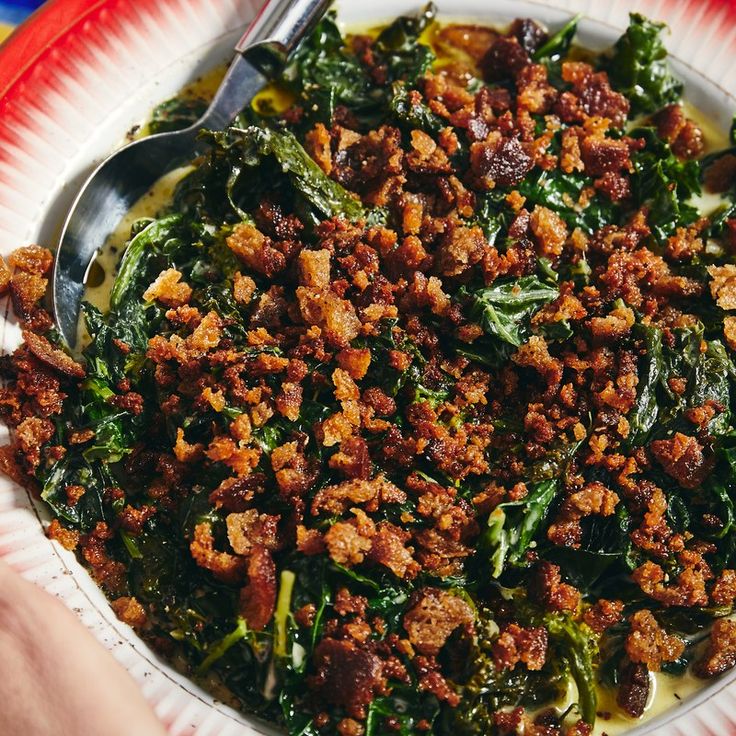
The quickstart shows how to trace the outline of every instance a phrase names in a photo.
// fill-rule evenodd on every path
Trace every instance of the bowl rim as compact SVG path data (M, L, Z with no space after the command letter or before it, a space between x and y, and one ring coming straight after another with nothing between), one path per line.
M20 25L0 47L0 113L4 105L12 104L44 54L75 34L94 14L115 4L116 0L49 0ZM701 688L688 697L681 706L668 708L665 712L643 723L633 723L629 734L648 733L665 723L673 725L726 688L736 677L736 670ZM736 0L685 0L681 5L696 6L706 13L719 13L730 21L736 21ZM736 103L736 86L733 92L688 61L673 54L678 63L720 90ZM548 10L552 8L561 12L572 13L575 0L560 0L556 3L526 0L526 2ZM154 8L161 3L156 0L136 0L136 5L143 13ZM591 21L618 30L620 26L592 16ZM65 557L53 544L54 551L64 567L67 567ZM661 6L678 4L677 0L662 0ZM28 494L34 512L38 515L35 503ZM450 17L455 12L449 8L443 14ZM736 35L732 34L734 50L736 48ZM198 697L196 693L188 690L187 695ZM647 0L641 0L640 5L647 6ZM143 643L134 635L137 643ZM258 728L255 722L251 728Z

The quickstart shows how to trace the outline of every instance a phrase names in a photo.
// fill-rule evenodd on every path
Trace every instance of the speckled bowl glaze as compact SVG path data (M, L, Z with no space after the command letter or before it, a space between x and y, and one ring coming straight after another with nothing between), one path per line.
M79 186L96 163L119 144L130 127L144 118L149 110L199 74L225 61L246 23L254 16L257 0L50 0L0 48L0 254L31 242L54 246L61 222ZM99 590L73 556L45 538L46 509L23 489L4 478L0 479L0 557L18 571L68 604L132 675L172 735L223 736L276 733L271 727L222 705L157 657L127 626L117 620ZM600 49L610 44L626 26L628 11L638 11L669 24L672 32L667 42L677 74L685 81L687 97L726 130L736 109L736 2L709 0L435 0L444 17L502 23L527 15L557 28L575 12L584 13L579 35L581 44ZM661 716L631 729L630 736L728 736L736 733L736 674L734 670ZM420 6L420 0L345 0L338 6L342 21L374 24ZM19 330L4 300L0 304L0 344L4 353L19 342Z

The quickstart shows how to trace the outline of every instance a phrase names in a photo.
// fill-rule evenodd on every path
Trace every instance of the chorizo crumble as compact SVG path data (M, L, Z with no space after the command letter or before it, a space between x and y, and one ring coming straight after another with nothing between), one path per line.
M76 359L63 349L44 304L53 255L39 245L21 248L0 264L0 290L9 293L25 341L3 364L0 410L14 437L0 452L3 472L39 493L55 513L47 535L80 555L121 619L206 685L226 688L244 709L272 720L292 734L535 734L573 736L591 735L601 693L632 718L646 710L652 671L713 677L736 665L736 624L729 619L736 597L736 435L733 426L736 332L736 160L732 149L704 155L707 142L696 122L688 118L661 43L662 26L637 15L611 50L597 57L571 48L577 18L553 35L531 19L517 19L505 33L478 25L437 24L430 5L419 16L400 18L377 34L342 37L331 14L298 49L275 86L292 104L276 110L265 95L225 132L204 132L212 150L196 162L159 218L136 222L104 315L88 304L84 310L90 343ZM720 208L702 213L692 199L704 190L722 193ZM154 115L152 130L200 111L191 101L180 112ZM561 707L571 679L576 693L573 707Z

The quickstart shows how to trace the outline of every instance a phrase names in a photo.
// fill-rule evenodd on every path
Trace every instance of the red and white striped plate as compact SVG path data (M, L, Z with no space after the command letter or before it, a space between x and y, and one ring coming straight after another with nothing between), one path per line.
M157 102L167 98L200 73L223 62L259 3L253 0L50 0L0 47L0 254L31 242L54 246L62 219L87 174ZM102 594L73 556L47 540L41 526L48 517L44 509L19 486L0 478L0 556L21 573L66 602L137 680L171 734L204 736L275 733L271 728L223 706L161 661L129 629L115 618ZM447 16L503 23L521 15L538 18L554 28L576 11L586 14L579 33L583 45L605 47L625 28L629 10L670 23L669 47L690 100L706 111L721 128L728 129L736 104L736 0L689 0L435 0L441 12ZM736 734L736 685L727 686L736 676L735 671L664 715L629 732L675 736L728 736ZM419 7L423 0L342 0L341 17L348 22L378 22ZM16 345L20 333L4 302L0 304L0 344L5 352Z

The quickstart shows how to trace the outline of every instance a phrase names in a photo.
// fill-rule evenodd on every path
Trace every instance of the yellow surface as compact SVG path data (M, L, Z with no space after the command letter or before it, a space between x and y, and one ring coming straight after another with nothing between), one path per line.
M10 34L14 27L0 23L0 43Z

